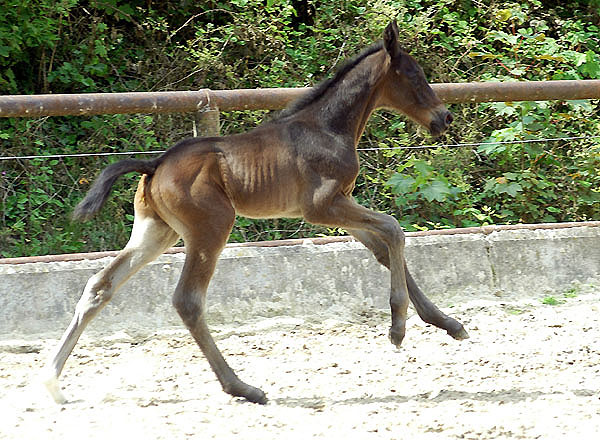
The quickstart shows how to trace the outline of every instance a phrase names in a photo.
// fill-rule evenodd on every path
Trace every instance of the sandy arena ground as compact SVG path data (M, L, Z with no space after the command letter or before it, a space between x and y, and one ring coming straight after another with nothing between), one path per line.
M236 327L215 326L213 334L228 361L242 379L263 389L271 401L263 407L224 395L201 353L184 330L174 330L143 339L123 335L98 340L84 335L65 368L61 382L71 403L61 406L54 404L39 382L38 375L56 340L0 343L0 438L15 439L228 439L232 438L255 439L325 438L330 439L593 439L600 433L600 292L596 290L567 295L558 294L559 305L542 304L541 297L508 304L501 301L467 301L445 310L463 321L472 339L456 342L443 332L426 325L413 315L408 322L407 337L401 349L396 349L387 341L388 314L375 311L341 322L334 319L316 320L287 317L264 320Z

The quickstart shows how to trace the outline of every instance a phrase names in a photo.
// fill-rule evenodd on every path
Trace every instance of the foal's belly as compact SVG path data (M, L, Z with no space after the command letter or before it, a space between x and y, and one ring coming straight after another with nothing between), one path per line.
M238 215L251 218L301 217L301 192L302 183L297 169L292 161L276 160L259 155L248 155L223 162L221 168L226 191Z
M256 191L248 192L244 191L231 195L231 200L237 214L249 218L283 218L281 217L293 218L302 217L299 201L297 199L297 192L293 190L289 191L283 191L279 188L270 188L262 191Z

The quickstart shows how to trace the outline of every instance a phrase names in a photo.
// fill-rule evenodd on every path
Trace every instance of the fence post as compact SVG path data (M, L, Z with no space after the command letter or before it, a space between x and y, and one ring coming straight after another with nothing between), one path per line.
M193 137L205 137L220 136L220 120L219 109L215 107L209 107L209 108L195 113L193 123Z

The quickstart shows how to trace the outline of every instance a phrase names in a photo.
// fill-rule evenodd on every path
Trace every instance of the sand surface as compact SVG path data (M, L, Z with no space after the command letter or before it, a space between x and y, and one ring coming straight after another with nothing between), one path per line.
M70 404L56 406L38 380L40 371L57 340L7 341L0 342L0 439L185 439L288 439L292 438L363 439L571 439L594 438L600 433L600 291L591 291L557 295L558 305L543 304L540 297L516 302L468 300L445 310L462 321L472 338L456 342L444 332L422 323L416 315L409 319L403 348L397 349L387 340L389 314L378 311L367 312L346 320L282 317L235 326L216 326L213 333L222 352L241 379L266 391L270 403L262 407L224 394L202 355L185 330L177 329L142 338L122 334L100 339L84 335L67 363L61 381Z

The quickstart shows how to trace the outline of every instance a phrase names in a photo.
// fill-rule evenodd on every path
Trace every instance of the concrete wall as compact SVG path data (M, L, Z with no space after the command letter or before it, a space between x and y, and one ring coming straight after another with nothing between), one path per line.
M442 307L471 298L501 298L507 303L520 297L562 293L576 283L598 283L600 279L600 222L585 225L569 224L553 229L524 229L478 228L468 233L458 230L442 235L409 234L406 251L409 267L423 291ZM241 323L248 319L281 315L344 316L374 307L387 309L389 274L359 242L341 242L318 245L306 241L300 245L272 247L229 247L224 250L210 287L208 315L211 322ZM70 320L77 301L88 278L107 264L112 256L93 260L40 262L12 264L6 259L0 263L0 339L22 338L35 335L60 336ZM143 269L126 284L89 327L89 334L118 332L149 333L160 328L182 325L171 305L171 299L185 256L177 253L164 255Z

